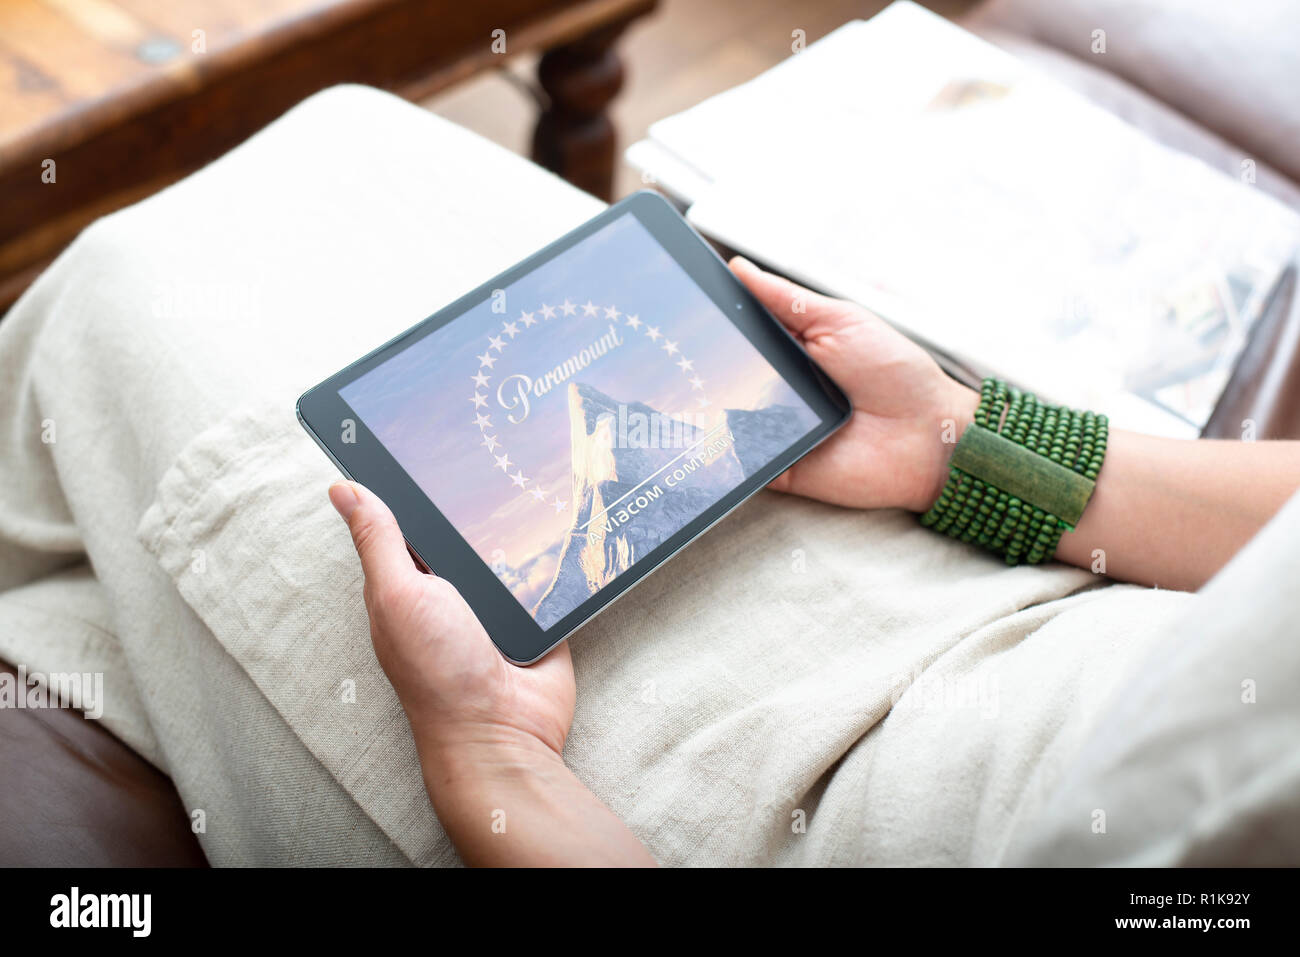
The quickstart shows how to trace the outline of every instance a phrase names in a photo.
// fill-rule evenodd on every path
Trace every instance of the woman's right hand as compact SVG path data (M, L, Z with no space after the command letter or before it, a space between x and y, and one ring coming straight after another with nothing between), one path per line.
M772 483L773 489L860 508L899 507L922 513L934 503L947 479L953 446L973 419L979 394L947 377L928 354L876 316L856 304L821 296L736 258L731 269L846 393L854 406L851 421ZM1188 441L1147 436L1111 428L1103 468L1082 519L1060 539L1055 559L1123 580L1167 588L1196 589L1210 578L1275 514L1300 485L1300 442Z
M845 392L854 407L849 423L770 484L773 489L858 508L899 507L922 513L936 500L948 476L948 462L955 443L972 419L980 397L976 392L948 377L924 350L865 308L850 302L822 296L761 269L739 256L730 261L733 272Z

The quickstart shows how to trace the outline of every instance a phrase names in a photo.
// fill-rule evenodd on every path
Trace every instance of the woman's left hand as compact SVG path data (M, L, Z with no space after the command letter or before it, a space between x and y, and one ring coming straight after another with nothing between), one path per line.
M577 780L563 763L562 751L574 714L576 681L567 644L561 644L530 668L515 667L503 658L460 593L447 581L417 569L392 512L374 494L354 482L339 482L330 488L330 500L347 523L365 575L364 595L375 652L409 719L430 797L438 815L465 862L488 864L648 864L654 861L627 828Z

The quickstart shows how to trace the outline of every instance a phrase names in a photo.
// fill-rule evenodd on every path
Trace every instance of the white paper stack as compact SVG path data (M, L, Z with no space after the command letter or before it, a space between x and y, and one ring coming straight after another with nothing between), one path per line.
M1211 414L1252 327L1300 244L1300 216L1250 186L1160 144L1004 52L913 3L897 2L869 21L852 21L759 77L652 126L648 138L627 149L627 160L689 205L688 217L702 232L817 289L861 301L957 366L981 374L998 374L1055 401L1106 411L1117 425L1166 435L1195 436Z

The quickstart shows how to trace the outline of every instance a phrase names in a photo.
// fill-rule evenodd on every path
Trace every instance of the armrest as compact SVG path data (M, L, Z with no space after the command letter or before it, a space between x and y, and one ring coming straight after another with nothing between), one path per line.
M5 768L4 787L0 789L0 860L9 866L68 866L85 867L156 866L179 867L206 866L206 859L189 825L188 817L170 780L94 721L71 709L2 707L0 711L0 767ZM16 672L9 664L0 661L0 680L17 681Z

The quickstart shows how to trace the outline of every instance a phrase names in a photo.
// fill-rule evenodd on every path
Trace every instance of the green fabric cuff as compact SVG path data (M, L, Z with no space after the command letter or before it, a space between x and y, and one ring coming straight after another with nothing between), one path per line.
M1072 530L1079 520L1095 488L1094 481L980 425L972 424L964 431L949 465L960 470L1058 518Z

